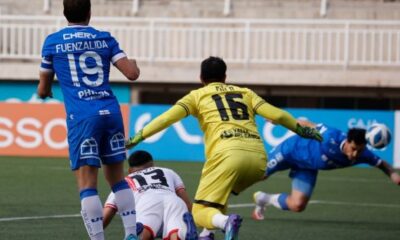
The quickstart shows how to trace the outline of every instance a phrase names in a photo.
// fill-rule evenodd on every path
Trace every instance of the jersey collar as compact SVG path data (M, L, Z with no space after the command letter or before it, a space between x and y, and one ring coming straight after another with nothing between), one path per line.
M222 84L225 85L225 83L219 82L212 82L214 83L210 83L206 86L220 85Z
M68 28L88 28L92 26L87 25L69 25L65 27Z
M345 139L341 142L340 147L340 149L343 154L343 150L346 139Z

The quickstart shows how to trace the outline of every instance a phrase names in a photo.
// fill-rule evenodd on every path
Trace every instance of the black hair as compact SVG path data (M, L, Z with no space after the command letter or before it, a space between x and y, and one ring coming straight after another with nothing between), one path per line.
M365 144L367 143L366 138L366 131L365 129L357 128L352 128L348 130L347 137L348 142L354 141L357 145Z
M210 57L202 61L201 66L201 74L200 76L203 82L207 84L207 83L216 82L224 82L225 80L227 67L226 64L222 58L210 56Z
M130 167L137 167L153 161L153 157L152 156L149 152L141 150L140 150L133 152L129 157L128 162Z
M73 23L78 23L86 21L88 19L91 9L91 1L89 0L63 0L64 12L63 10L64 15L68 21L68 22Z

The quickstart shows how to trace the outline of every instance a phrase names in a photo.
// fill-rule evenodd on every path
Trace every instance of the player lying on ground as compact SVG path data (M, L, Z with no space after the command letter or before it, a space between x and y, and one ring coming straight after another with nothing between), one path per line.
M129 174L126 179L133 192L136 205L137 222L143 223L144 229L140 236L142 240L150 240L155 238L159 235L165 240L197 240L197 233L193 218L190 212L192 205L187 193L183 182L177 173L170 169L158 167L155 167L152 156L147 151L136 151L130 155L128 160L129 164ZM110 193L105 205L103 212L103 222L105 227L109 224L115 214L117 213L118 209L115 203L115 197L114 193Z
M394 171L390 165L378 156L371 152L366 146L365 130L356 128L351 129L346 133L334 128L321 124L315 125L323 137L323 142L302 138L295 135L285 140L269 152L270 157L265 174L265 180L278 171L290 170L289 175L292 180L292 190L290 194L285 193L273 194L261 192L261 191L254 193L254 199L256 206L253 212L252 217L256 220L263 220L266 207L271 205L279 209L297 212L303 211L306 207L310 198L311 198L319 170L329 170L343 168L353 166L359 164L368 164L376 167L383 171L395 184L400 185L400 175ZM312 122L303 122L303 125L315 126Z
M52 84L56 74L63 94L67 120L70 167L74 172L78 185L81 203L81 214L86 228L91 240L104 240L104 234L102 222L102 204L97 191L98 169L103 166L105 178L115 194L118 207L123 212L134 212L134 202L127 183L124 179L123 163L126 158L126 153L124 145L124 129L120 107L118 102L110 87L109 78L111 62L129 80L136 80L139 76L140 72L135 60L129 60L114 37L108 32L101 31L89 26L91 15L91 0L63 0L64 15L68 21L68 26L48 36L43 44L40 74L40 80L37 91L40 98L52 97ZM136 239L135 214L121 215L127 240Z
M127 142L127 147L132 147L147 138L189 115L196 117L204 133L206 161L202 171L200 182L196 193L192 211L196 224L207 229L221 229L225 231L225 240L237 239L242 219L239 215L235 214L226 215L228 198L231 192L238 194L253 184L261 180L265 172L267 158L263 141L258 132L255 120L256 113L277 123L278 123L302 136L321 140L320 134L313 128L303 127L288 113L269 104L250 89L225 84L227 67L224 61L217 57L209 57L201 63L200 79L205 86L191 92L178 101L175 105L152 121ZM209 236L200 236L200 239L212 239L210 232Z

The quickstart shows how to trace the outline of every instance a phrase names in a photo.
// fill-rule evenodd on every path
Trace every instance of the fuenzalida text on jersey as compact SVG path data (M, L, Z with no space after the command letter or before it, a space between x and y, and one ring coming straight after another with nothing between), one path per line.
M92 50L96 50L106 48L108 48L108 46L106 42L104 41L96 40L94 41L83 41L72 43L58 44L56 45L56 49L57 53L60 52L70 52L79 51Z
M85 32L77 32L73 33L67 33L63 34L63 40L80 39L89 39L85 41L69 42L65 43L56 45L56 51L57 53L62 52L75 52L79 51L96 50L106 48L108 48L107 42L104 40L96 40L96 34L89 33Z
M83 119L90 116L120 113L119 105L109 85L109 76L111 64L126 56L120 48L118 42L107 32L97 30L89 26L70 26L48 36L43 46L42 55L43 58L41 66L42 70L56 72L63 92L67 114L70 120L75 119Z

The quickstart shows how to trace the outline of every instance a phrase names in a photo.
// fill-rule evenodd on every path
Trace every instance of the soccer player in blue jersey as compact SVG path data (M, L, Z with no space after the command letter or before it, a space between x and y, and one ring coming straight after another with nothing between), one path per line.
M75 174L80 192L81 206L81 212L85 226L91 239L96 240L104 239L104 233L102 219L102 205L97 190L97 183L98 169L103 164L105 177L114 192L116 204L120 212L125 231L125 239L137 239L136 232L136 215L133 196L128 184L124 179L123 162L126 157L124 142L124 128L119 104L110 87L109 80L110 62L125 76L130 80L136 80L139 76L140 72L135 60L129 60L125 54L120 48L118 42L107 32L99 31L89 25L91 14L91 0L63 0L64 15L68 21L68 26L48 36L43 44L40 77L37 93L41 98L52 97L51 85L56 74L64 96L67 119L70 165Z
M251 217L256 220L263 220L266 207L271 205L282 210L287 210L295 212L300 212L305 209L312 194L317 178L318 170L329 170L348 167L358 164L368 164L376 167L382 170L395 184L400 185L400 175L394 171L392 167L386 162L366 148L365 130L357 128L349 129L347 134L337 129L321 124L316 125L310 122L302 121L302 125L315 126L323 136L323 142L302 138L296 135L287 139L273 149L269 152L270 159L267 165L265 176L267 179L277 171L291 170L289 175L292 180L292 190L290 194L283 193L275 194L270 194L259 191L254 194L254 199L256 206Z

